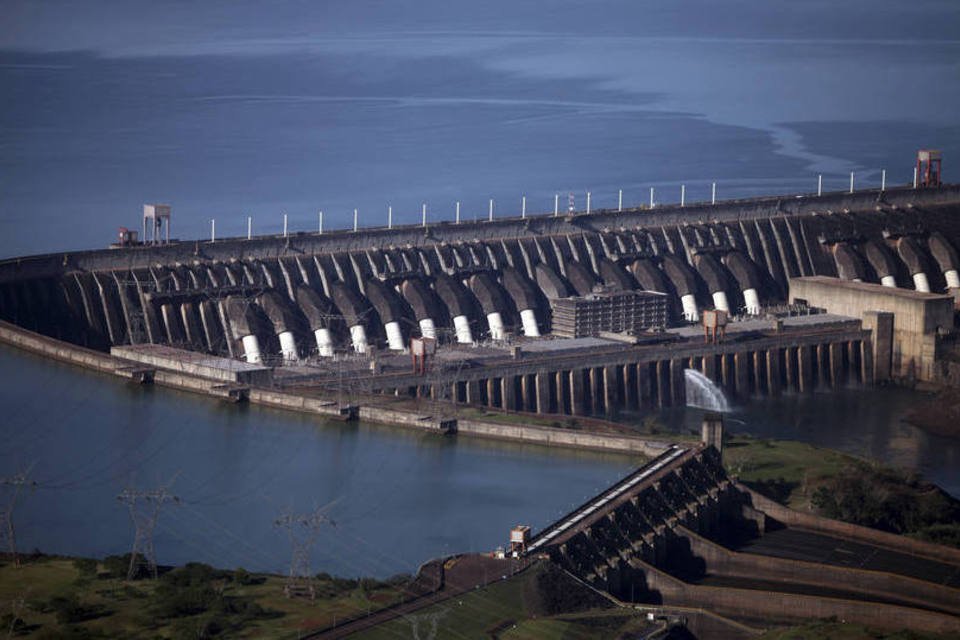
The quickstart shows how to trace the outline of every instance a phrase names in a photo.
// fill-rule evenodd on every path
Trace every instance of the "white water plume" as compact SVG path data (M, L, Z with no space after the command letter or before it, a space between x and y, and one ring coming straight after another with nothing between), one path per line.
M685 379L686 401L687 405L718 412L730 412L730 407L728 401L722 390L715 385L711 380L698 371L689 368L684 370Z

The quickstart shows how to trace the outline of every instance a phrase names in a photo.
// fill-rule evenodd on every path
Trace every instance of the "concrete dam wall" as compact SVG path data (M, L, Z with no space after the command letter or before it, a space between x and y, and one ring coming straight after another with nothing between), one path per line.
M164 344L259 362L295 361L313 355L330 356L339 348L365 353L372 347L400 351L412 336L436 337L463 344L515 335L536 337L552 330L552 300L588 294L598 289L655 291L668 295L669 324L697 320L703 310L717 308L744 315L759 314L764 306L786 303L790 277L821 275L923 291L944 291L958 285L960 230L954 219L960 211L960 187L948 186L937 189L911 189L758 199L703 205L502 219L489 222L298 234L282 237L199 241L12 259L0 262L0 318L46 335L100 350L124 344Z

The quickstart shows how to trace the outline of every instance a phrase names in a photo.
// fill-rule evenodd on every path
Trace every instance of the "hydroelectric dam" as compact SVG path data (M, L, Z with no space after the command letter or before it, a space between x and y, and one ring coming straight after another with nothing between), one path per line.
M918 186L701 203L514 216L485 220L207 240L168 240L151 228L156 240L107 249L21 257L0 261L0 340L55 358L133 379L319 414L353 417L424 428L592 446L588 434L542 435L533 427L473 424L450 409L462 405L564 416L599 416L687 403L687 389L711 383L739 402L755 395L889 381L945 381L955 374L941 356L953 346L954 295L960 286L960 185ZM161 218L151 206L150 225L169 223L169 208Z

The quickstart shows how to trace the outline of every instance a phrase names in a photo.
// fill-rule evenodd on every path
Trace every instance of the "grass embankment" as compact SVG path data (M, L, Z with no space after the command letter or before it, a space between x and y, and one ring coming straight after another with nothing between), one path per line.
M20 568L7 561L0 566L0 631L14 630L11 637L48 638L296 638L300 630L315 628L387 606L397 601L402 591L399 582L354 581L321 576L315 581L317 600L284 597L284 577L214 569L194 563L165 573L157 580L124 580L127 565L121 557L101 561L38 556L25 558Z
M502 640L596 640L623 637L639 637L632 634L653 628L641 613L615 607L608 601L573 580L550 563L542 563L511 579L503 580L356 635L357 640L384 640L405 637L461 638L483 640L498 638Z
M863 460L829 449L824 449L796 441L759 439L746 436L734 436L724 440L723 460L728 473L737 476L745 484L765 495L794 509L808 511L811 507L811 499L815 490L849 466L863 464Z
M744 484L796 510L810 511L826 517L960 548L960 502L916 474L887 467L835 451L793 441L766 440L737 436L724 444L724 459L728 472L739 477Z

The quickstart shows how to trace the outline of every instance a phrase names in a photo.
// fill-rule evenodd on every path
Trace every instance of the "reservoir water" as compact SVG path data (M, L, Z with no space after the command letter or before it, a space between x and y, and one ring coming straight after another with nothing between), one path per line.
M430 220L451 219L458 200L467 219L485 215L492 197L498 214L517 213L524 194L531 212L552 210L554 194L572 194L579 209L591 190L594 208L615 206L620 188L626 205L646 202L653 187L658 202L678 202L682 183L689 201L708 198L713 181L721 198L815 190L819 173L826 189L846 189L852 170L859 186L878 185L884 167L891 185L909 182L915 151L923 146L943 149L945 180L960 178L960 38L960 5L952 0L773 3L751 0L721 4L701 1L560 3L495 0L485 3L284 2L270 8L244 0L175 4L144 1L71 3L8 0L0 37L0 257L105 246L121 225L139 228L143 202L172 203L174 235L185 240L207 237L214 218L218 236L244 234L251 215L254 233L278 233L286 212L292 231L313 231L322 208L327 229L348 226L357 207L361 225L383 225L390 204L397 222L416 222L425 202ZM369 425L326 424L293 414L233 406L167 390L135 387L0 348L0 476L30 465L40 487L24 496L16 514L21 547L99 556L126 551L134 533L116 494L129 483L151 488L172 478L183 503L163 510L155 542L161 562L198 560L253 569L283 569L289 549L272 522L283 510L327 505L337 526L324 531L314 557L318 571L388 576L444 551L492 548L519 521L538 527L631 468L630 458L412 434ZM766 402L729 414L731 425L765 437L793 437L915 467L959 495L957 444L903 426L895 417L915 398L896 392L853 392ZM699 413L691 409L668 417L677 428L695 427Z

